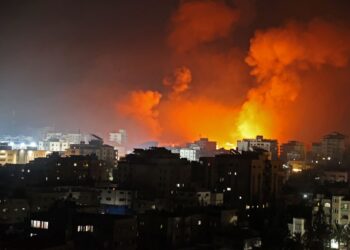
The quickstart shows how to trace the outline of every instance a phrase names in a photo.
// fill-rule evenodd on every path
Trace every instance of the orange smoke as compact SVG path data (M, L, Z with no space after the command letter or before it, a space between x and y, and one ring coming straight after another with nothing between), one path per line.
M166 86L170 87L172 91L171 95L176 97L178 95L188 90L190 84L192 80L192 74L189 68L185 67L180 67L175 70L170 76L164 78L163 83Z
M310 115L304 113L307 102L313 102L318 89L326 89L329 84L314 77L305 77L305 73L318 76L320 69L338 69L347 66L350 50L350 32L346 28L320 20L314 20L308 23L291 22L281 27L256 32L250 43L248 55L240 49L230 46L214 46L218 42L229 40L239 16L237 10L225 5L224 1L183 1L171 20L171 32L168 38L169 45L174 50L173 65L187 65L178 67L159 84L159 91L134 91L118 105L120 112L148 129L150 137L163 143L176 144L190 141L202 136L215 140L222 146L226 147L234 145L237 139L254 137L259 134L282 141L293 138L304 126L303 120Z
M125 99L117 105L118 111L127 116L133 117L135 121L147 127L151 137L156 137L160 134L161 128L158 121L158 112L157 107L159 104L162 96L159 92L153 91L133 91L128 95L126 99Z
M243 104L238 121L238 129L241 137L251 137L258 134L262 134L276 138L282 139L287 139L289 130L288 117L293 116L293 107L288 110L288 105L296 100L303 87L303 82L299 75L301 71L317 69L325 65L330 65L336 67L342 67L347 64L350 50L350 40L349 31L321 20L314 20L307 24L295 23L290 23L283 27L256 32L255 36L251 41L250 51L246 61L253 68L251 74L256 77L258 85L257 87L249 91L247 101Z
M239 15L237 10L227 7L223 1L218 1L203 0L199 1L188 1L181 4L178 10L172 18L172 25L173 29L168 39L170 46L178 52L185 52L197 47L201 44L211 42L219 38L223 38L230 34L233 25L238 19Z

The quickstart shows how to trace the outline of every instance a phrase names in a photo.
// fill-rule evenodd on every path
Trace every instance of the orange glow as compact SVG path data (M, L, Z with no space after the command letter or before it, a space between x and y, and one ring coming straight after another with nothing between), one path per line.
M238 11L228 6L222 1L184 1L172 18L172 29L168 39L169 45L174 50L176 65L189 65L177 68L163 80L163 91L136 91L118 105L119 109L124 115L132 118L138 123L148 128L150 136L164 144L177 144L194 140L201 136L216 140L221 147L231 148L239 138L253 138L258 135L285 141L289 139L303 126L303 119L296 118L305 116L305 102L299 103L301 95L310 102L316 92L313 87L319 85L319 89L329 83L314 80L314 76L321 67L341 68L347 65L350 52L350 32L346 29L318 19L305 24L293 22L281 27L256 32L251 41L249 50L244 62L244 57L240 58L242 52L235 48L230 48L225 51L210 47L215 41L228 38L238 18ZM246 66L251 68L251 79L243 78ZM306 80L305 73L313 75ZM248 80L255 81L254 85L247 82Z

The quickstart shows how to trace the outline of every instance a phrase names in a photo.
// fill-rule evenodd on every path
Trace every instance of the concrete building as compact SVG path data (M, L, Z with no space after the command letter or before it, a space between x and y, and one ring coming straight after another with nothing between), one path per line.
M305 232L305 219L303 218L293 218L292 223L288 223L288 226L289 232L292 237L298 235L303 236Z
M43 139L38 142L38 147L40 150L44 150L54 152L63 152L67 150L72 144L79 144L83 142L85 142L84 143L88 141L88 136L85 135L80 133L69 133L53 132L49 132L51 133L46 133L43 138Z
M304 143L296 141L290 141L287 143L285 143L280 146L280 158L283 163L286 163L290 161L304 161L306 157L306 151Z
M200 156L201 157L208 157L213 156L216 154L216 150L217 144L215 141L211 141L210 142L208 138L201 138L193 143L191 143L187 144L187 147L183 148L180 149L180 156L181 158L185 158L190 161L199 161ZM171 151L175 152L174 150Z
M336 161L342 161L344 156L345 150L345 144L346 136L337 132L333 132L333 133L324 136L321 143L322 145L322 156L328 159Z
M137 190L139 195L146 194L155 198L165 198L171 196L171 191L181 187L181 188L188 187L190 180L191 169L190 164L186 159L180 159L179 154L173 154L168 150L164 148L153 148L147 150L139 149L135 149L133 153L126 156L126 157L119 161L116 173L116 179L118 187L122 189L133 190Z
M113 147L109 145L103 144L103 140L100 138L96 138L98 139L92 140L87 144L83 143L79 144L72 144L67 150L66 148L65 154L66 156L91 155L96 155L99 159L104 161L110 164L115 165L116 163L117 152L116 151Z
M316 142L312 144L311 159L309 159L313 161L316 163L323 163L331 162L339 164L341 164L343 161L346 148L346 142L347 136L337 132L334 132L324 136L321 141L322 142Z
M134 197L134 192L129 190L121 190L113 187L108 187L100 189L100 204L107 205L117 206L121 206L131 208Z
M114 148L118 153L118 159L125 156L127 152L127 135L126 130L122 129L121 129L117 132L113 132L109 133L109 142Z
M315 204L313 208L313 219L315 219L317 215L321 210L324 215L326 220L326 222L330 225L334 226L337 224L342 225L346 225L350 223L350 200L348 197L342 196L336 196L334 195L330 197L326 197L319 195L315 200Z
M70 144L66 141L62 141L55 139L51 139L47 141L39 141L38 146L39 150L41 150L53 152L63 152L68 149Z
M239 204L255 205L256 204L265 204L271 200L279 197L282 185L285 179L285 173L279 160L269 160L269 154L266 152L244 152L243 150L242 154L235 154L217 155L214 157L207 157L201 158L200 163L201 166L197 166L196 172L203 172L203 174L195 174L201 178L197 183L201 186L224 193L224 203L228 202L234 205Z
M255 147L256 148L262 149L267 151L270 152L272 161L273 160L277 160L278 158L278 141L273 139L264 139L263 136L258 136L254 139L248 139L238 140L237 143L237 150L241 153L244 151L253 151Z
M30 211L28 201L25 199L0 199L0 224L4 224L8 225L15 224L24 223L28 216Z
M48 154L48 152L44 150L39 150L19 149L11 150L5 149L7 150L1 150L0 148L0 167L1 165L10 164L25 164L30 162L37 158L46 157Z
M114 166L98 159L95 155L83 156L79 156L61 157L57 154L53 154L45 158L37 158L27 164L6 165L0 168L0 178L5 185L13 186L24 185L65 185L76 184L74 185L90 182L98 182L109 181L112 175L112 171Z
M199 147L195 148L181 148L180 151L180 157L183 158L184 158L190 161L198 161L200 156L200 151Z

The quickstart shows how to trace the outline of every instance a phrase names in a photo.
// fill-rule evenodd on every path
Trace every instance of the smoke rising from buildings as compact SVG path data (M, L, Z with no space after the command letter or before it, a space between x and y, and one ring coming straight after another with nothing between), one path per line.
M168 39L168 44L173 50L173 60L175 65L186 65L176 69L171 77L165 77L163 84L169 88L164 92L168 92L154 108L157 112L158 131L156 134L153 124L150 129L157 139L165 143L179 143L201 136L207 136L219 142L221 146L231 146L238 139L244 137L255 137L258 133L271 137L286 140L292 135L293 123L297 112L301 112L298 98L311 83L305 84L301 73L318 74L319 70L330 67L339 68L347 66L349 51L349 29L320 19L303 22L290 21L281 27L257 30L251 40L249 50L244 58L244 51L229 43L230 39L235 36L234 28L239 19L239 10L227 5L222 1L184 1L171 18L171 29ZM253 80L244 76L248 69L255 79L255 83L249 83ZM326 84L321 81L312 84L317 92L317 86ZM300 129L306 125L300 122ZM214 73L211 77L206 72Z

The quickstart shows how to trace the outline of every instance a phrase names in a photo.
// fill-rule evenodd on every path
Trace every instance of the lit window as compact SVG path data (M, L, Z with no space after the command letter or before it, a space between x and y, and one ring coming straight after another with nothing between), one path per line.
M31 227L34 228L44 229L48 229L49 224L50 223L46 221L32 220L31 221Z
M94 230L94 229L93 225L79 225L77 229L78 232L93 232Z

